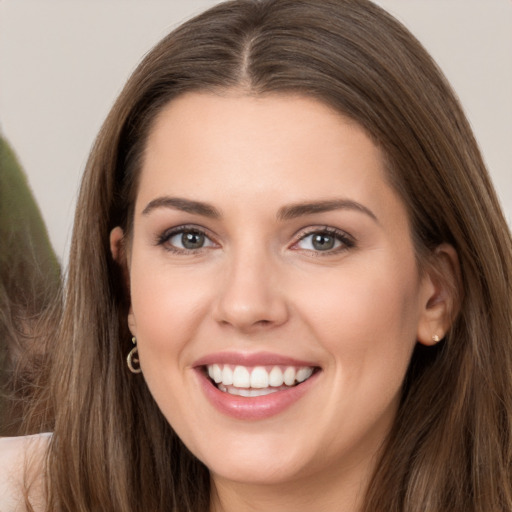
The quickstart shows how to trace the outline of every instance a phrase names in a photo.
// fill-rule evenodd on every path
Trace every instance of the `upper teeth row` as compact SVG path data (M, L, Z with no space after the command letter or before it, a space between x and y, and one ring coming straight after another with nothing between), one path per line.
M278 387L284 384L290 386L304 381L312 375L313 371L313 367L283 367L275 366L267 368L262 366L250 367L213 364L207 366L208 375L218 384L226 386L234 386L238 388L255 388Z

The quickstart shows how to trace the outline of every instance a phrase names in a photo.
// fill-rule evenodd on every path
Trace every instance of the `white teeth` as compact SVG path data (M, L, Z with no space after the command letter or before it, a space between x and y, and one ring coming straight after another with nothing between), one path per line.
M230 365L225 365L222 372L222 383L225 385L232 385L233 383L233 370L228 366Z
M238 388L250 388L250 376L249 372L246 367L242 366L236 366L233 372L233 385Z
M219 365L215 364L213 366L213 380L217 383L223 382L222 381L222 371Z
M251 396L259 396L283 389L305 381L312 375L314 371L313 367L284 367L274 366L269 370L270 367L258 366L252 368L239 365L235 366L218 364L207 365L207 371L209 376L218 386L222 390L234 395Z
M312 374L313 373L313 369L309 367L304 367L306 368L301 368L297 371L296 378L297 382L301 383L308 379Z
M221 383L219 386L220 391L227 392L233 395L240 396L241 392L242 391L246 391L230 386L229 388L225 388Z
M254 397L257 396L262 396L274 393L278 391L277 389L270 388L266 388L264 389L251 389L250 392L250 396Z
M284 382L283 373L281 369L279 367L275 366L276 367L273 367L269 375L269 385L273 387L277 387L282 386Z
M295 381L295 377L296 373L294 368L292 367L287 367L284 373L284 382L287 386L291 386L293 385Z
M278 389L274 388L256 389L239 389L235 387L231 386L226 387L221 384L217 387L222 391L228 393L232 395L248 397L254 397L267 395L281 390L285 388Z
M251 373L250 382L250 388L267 388L269 385L269 375L267 371L266 371L264 367L255 367Z

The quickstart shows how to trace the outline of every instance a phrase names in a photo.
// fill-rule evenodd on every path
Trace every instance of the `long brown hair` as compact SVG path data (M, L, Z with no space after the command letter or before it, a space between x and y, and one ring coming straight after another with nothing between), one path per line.
M367 0L237 0L216 6L173 31L147 55L127 83L100 132L85 170L75 219L64 312L54 344L52 381L45 399L56 411L54 434L49 453L49 510L73 512L99 510L204 512L209 507L210 483L207 469L189 453L160 413L144 382L127 371L124 358L132 346L126 324L128 300L121 275L109 252L109 231L118 224L129 232L144 146L156 114L177 95L194 90L220 91L235 87L253 95L297 93L318 99L359 123L385 153L390 179L408 208L418 259L422 263L441 242L454 245L460 261L460 311L444 341L435 348L414 350L397 417L367 492L364 511L481 512L512 510L511 476L512 388L512 250L510 234L466 118L446 80L418 41L387 13Z

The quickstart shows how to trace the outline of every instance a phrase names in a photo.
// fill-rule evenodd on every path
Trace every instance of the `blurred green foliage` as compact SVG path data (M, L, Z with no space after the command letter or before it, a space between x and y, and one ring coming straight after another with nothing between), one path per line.
M39 209L31 191L26 177L13 151L7 142L0 136L0 435L15 435L23 413L22 403L26 397L17 397L23 390L17 389L12 380L15 368L21 367L22 358L31 356L29 348L37 345L35 326L41 313L56 296L60 283L60 266L51 244ZM20 398L18 406L14 399Z

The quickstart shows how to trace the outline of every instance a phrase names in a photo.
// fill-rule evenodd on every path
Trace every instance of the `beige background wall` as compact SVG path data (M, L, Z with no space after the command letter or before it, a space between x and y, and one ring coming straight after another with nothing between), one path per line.
M0 129L17 151L40 205L58 255L66 262L75 198L81 173L91 144L110 106L136 64L147 50L179 22L217 2L209 0L0 0ZM512 221L512 0L381 0L377 2L394 14L410 28L439 62L460 97L480 143L508 219Z

